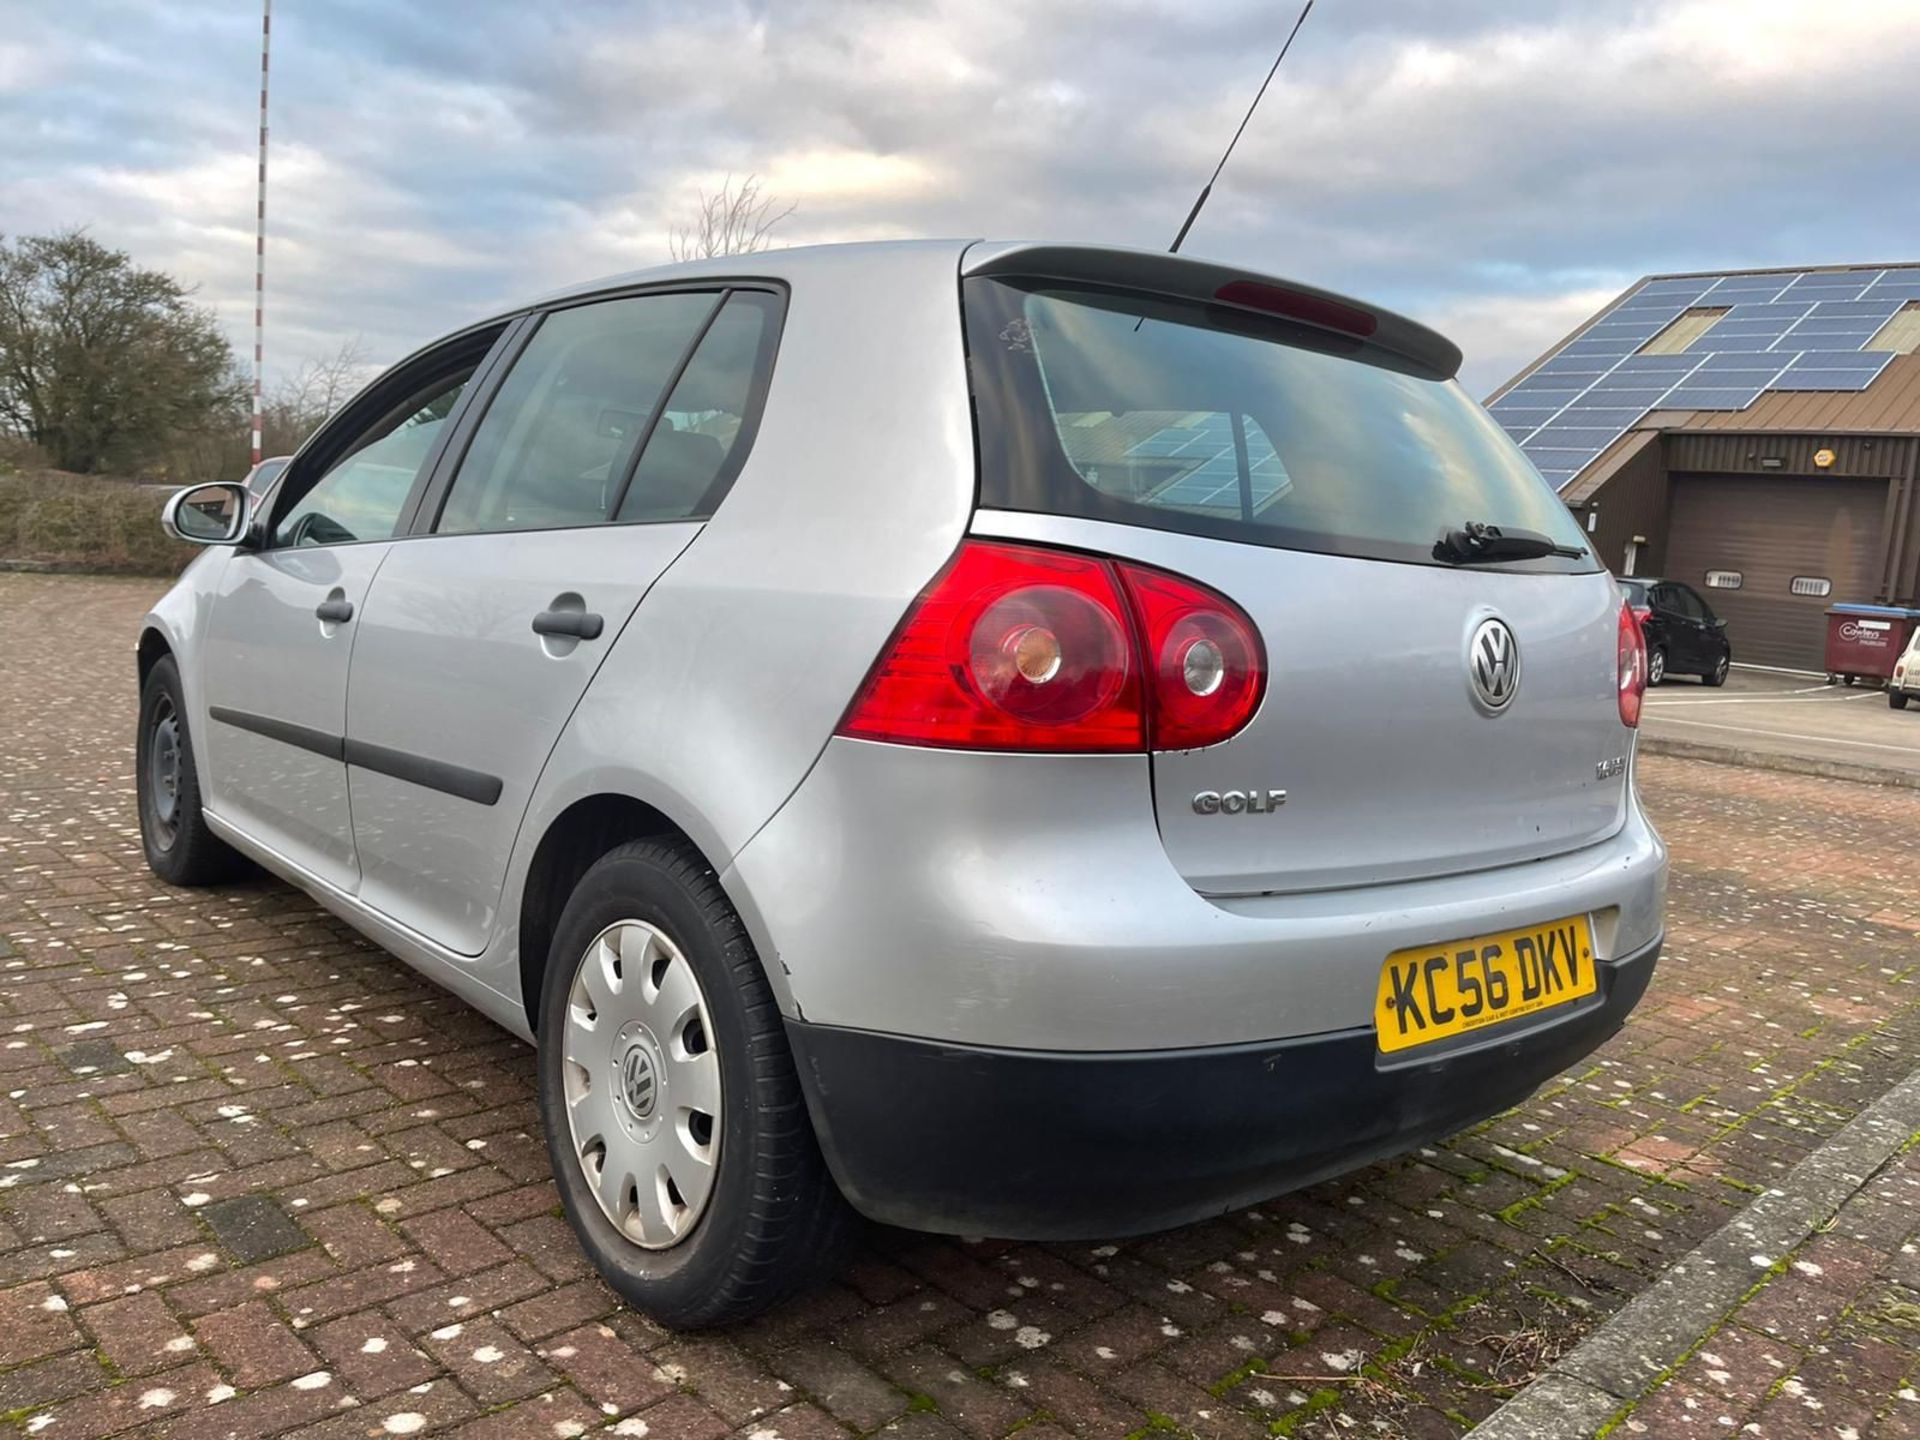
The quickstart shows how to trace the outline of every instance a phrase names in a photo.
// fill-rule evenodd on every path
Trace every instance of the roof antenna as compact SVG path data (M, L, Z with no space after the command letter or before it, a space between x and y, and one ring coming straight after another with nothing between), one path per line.
M1228 144L1214 172L1202 189L1169 249L1169 254L1177 254L1210 195L1213 185L1218 179L1232 153L1312 7L1314 0L1307 0L1301 12L1241 123Z

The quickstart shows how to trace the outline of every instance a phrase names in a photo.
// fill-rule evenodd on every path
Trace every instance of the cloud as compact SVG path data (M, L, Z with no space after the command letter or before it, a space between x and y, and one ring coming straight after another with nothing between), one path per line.
M752 174L799 210L780 231L792 242L932 234L1039 236L1164 246L1218 157L1291 16L1252 0L1069 0L1019 7L988 0L682 0L396 5L338 0L277 13L269 352L285 370L357 333L384 359L486 311L586 276L663 260L668 232L721 177ZM1908 0L1811 7L1797 0L1376 0L1317 8L1187 246L1191 252L1334 286L1437 323L1467 348L1467 382L1484 393L1638 274L1660 270L1909 257L1920 201L1907 171L1920 119L1920 34ZM0 230L34 232L77 223L200 286L244 349L250 306L256 20L224 0L99 1L32 9L0 44Z

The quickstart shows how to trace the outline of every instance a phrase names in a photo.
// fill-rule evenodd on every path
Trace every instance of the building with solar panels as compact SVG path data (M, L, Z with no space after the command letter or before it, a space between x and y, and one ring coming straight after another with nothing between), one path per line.
M1836 602L1917 603L1920 586L1920 264L1648 277L1638 283L1491 397L1488 407L1585 523L1600 556L1617 574L1678 578L1703 593L1727 624L1736 658L1749 663L1822 670L1826 606Z

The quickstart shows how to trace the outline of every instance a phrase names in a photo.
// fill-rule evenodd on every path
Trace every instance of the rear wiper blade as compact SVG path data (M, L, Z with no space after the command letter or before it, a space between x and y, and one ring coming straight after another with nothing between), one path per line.
M1434 547L1434 557L1447 563L1464 564L1533 559L1551 556L1573 559L1584 558L1588 552L1584 547L1563 545L1538 532L1469 521L1463 527L1446 532Z

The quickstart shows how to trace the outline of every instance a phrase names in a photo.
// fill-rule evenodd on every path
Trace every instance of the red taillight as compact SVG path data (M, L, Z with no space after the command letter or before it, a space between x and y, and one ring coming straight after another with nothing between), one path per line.
M1231 601L1195 583L1167 573L1123 563L1117 565L1138 617L1148 663L1151 742L1154 749L1191 749L1220 742L1240 730L1256 711L1264 688L1266 668L1261 641L1251 621Z
M850 707L838 733L856 738L948 748L1132 753L1152 748L1192 748L1222 741L1243 727L1258 705L1265 679L1264 654L1252 622L1224 597L1179 577L1127 563L1027 546L969 540L921 596Z
M1619 617L1617 631L1617 689L1619 716L1624 725L1637 728L1640 722L1643 699L1647 681L1647 656L1639 611L1630 605L1623 605Z

